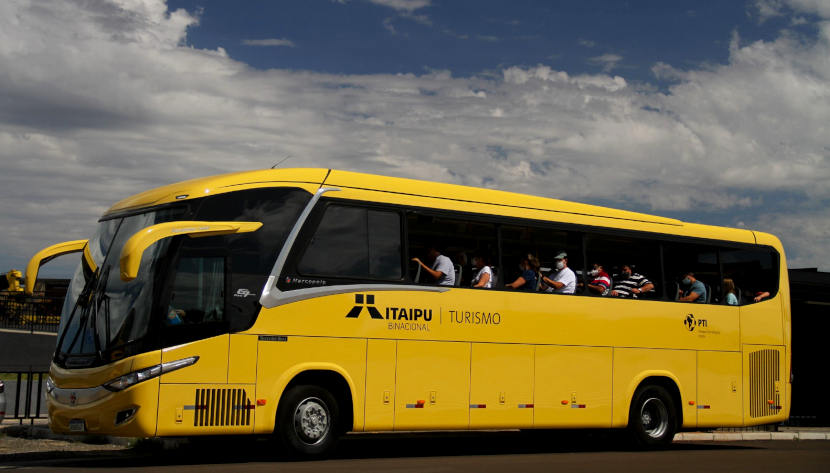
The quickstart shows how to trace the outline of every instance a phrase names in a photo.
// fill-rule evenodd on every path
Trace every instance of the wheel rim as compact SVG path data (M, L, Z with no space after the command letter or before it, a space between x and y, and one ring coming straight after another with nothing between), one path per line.
M669 426L669 417L668 410L664 402L660 398L653 397L647 399L642 405L640 412L640 417L641 423L646 434L651 438L658 439L664 436L668 430Z
M294 425L296 433L303 442L309 445L314 445L323 441L326 437L330 429L330 415L326 404L318 398L311 397L305 399L297 405L294 415Z

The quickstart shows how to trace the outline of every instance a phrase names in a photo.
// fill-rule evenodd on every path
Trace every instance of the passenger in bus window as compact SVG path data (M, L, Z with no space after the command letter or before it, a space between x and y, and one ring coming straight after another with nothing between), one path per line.
M684 279L682 281L682 285L685 289L681 288L679 289L680 295L677 300L683 302L687 302L706 303L706 288L704 284L696 279L693 272L689 272L684 275Z
M595 263L589 274L593 279L588 285L588 288L591 292L593 294L605 296L610 292L611 280L609 275L604 269L603 264Z
M489 264L489 258L480 254L478 254L473 256L472 260L473 268L477 271L472 281L472 288L478 288L491 289L495 283L495 277L492 268Z
M754 299L753 297L754 302L758 302L762 301L762 300L770 297L770 293L766 291L758 291L760 292L756 292Z
M616 283L611 292L611 296L625 298L637 298L643 294L654 290L654 284L649 281L646 277L633 271L633 265L622 265L621 280Z
M724 278L723 282L724 290L724 297L726 305L738 305L738 299L736 295L736 290L735 285L733 280L729 278Z
M546 292L562 294L574 294L576 287L576 275L571 269L567 267L567 254L561 251L555 258L555 269L547 276L543 276L542 281L547 287Z
M185 311L180 309L176 309L171 305L169 304L167 318L166 316L165 321L166 325L180 325L184 323Z
M454 286L455 282L455 269L451 259L443 255L435 247L430 247L427 252L427 256L432 262L431 266L427 266L417 257L412 258L412 261L420 265L436 282L439 286Z
M505 287L527 291L535 291L537 287L537 276L540 264L537 258L533 255L529 255L522 259L519 265L519 267L521 274L517 279L510 283L505 284Z

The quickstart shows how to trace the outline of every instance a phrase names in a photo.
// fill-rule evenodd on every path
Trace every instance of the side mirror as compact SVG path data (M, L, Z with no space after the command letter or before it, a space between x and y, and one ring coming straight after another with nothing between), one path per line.
M32 295L40 266L57 257L67 254L84 251L89 240L77 240L75 241L69 241L56 244L43 249L38 252L32 257L27 265L25 283L25 294Z
M228 221L222 222L200 221L175 221L155 225L142 229L129 238L122 249L120 257L120 276L123 281L130 281L136 278L144 251L153 244L163 239L181 235L186 235L193 238L253 232L259 229L263 224L259 222L242 222Z

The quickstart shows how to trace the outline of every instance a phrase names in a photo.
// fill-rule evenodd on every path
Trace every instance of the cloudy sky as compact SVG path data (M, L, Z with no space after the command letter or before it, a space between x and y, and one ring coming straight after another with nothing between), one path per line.
M54 242L88 237L105 208L128 195L174 181L232 171L266 168L290 155L284 166L329 167L503 189L628 209L710 224L744 227L776 233L785 242L791 267L830 267L830 2L824 0L646 1L316 0L289 2L222 2L206 0L2 0L0 12L0 271L22 267L35 251ZM68 276L78 259L63 257L43 269L46 276Z

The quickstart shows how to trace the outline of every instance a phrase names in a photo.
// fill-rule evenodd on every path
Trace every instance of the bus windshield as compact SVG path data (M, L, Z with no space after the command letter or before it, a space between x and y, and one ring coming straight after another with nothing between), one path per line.
M243 190L191 200L174 207L157 208L133 215L103 219L89 242L89 254L96 268L91 268L83 258L71 282L64 305L54 361L65 368L80 368L101 365L138 353L230 332L245 330L253 323L260 309L258 294L266 282L277 255L298 216L309 200L311 194L301 189L277 187ZM128 282L121 281L119 268L121 251L130 237L148 226L176 220L229 221L255 221L264 224L257 232L195 238L179 236L158 241L144 251L136 278Z
M119 274L119 259L122 247L130 237L141 229L154 224L174 220L183 213L183 208L154 211L100 222L97 232L90 241L90 255L98 267L93 273L83 260L72 279L62 313L56 358L70 366L88 366L112 357L115 351L140 339L145 335L149 326L148 319L151 313L154 267L165 253L170 242L164 240L155 244L145 252L137 278L128 282L121 281Z

